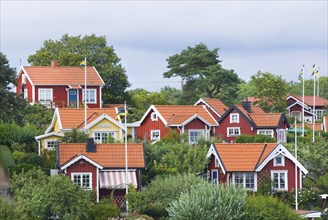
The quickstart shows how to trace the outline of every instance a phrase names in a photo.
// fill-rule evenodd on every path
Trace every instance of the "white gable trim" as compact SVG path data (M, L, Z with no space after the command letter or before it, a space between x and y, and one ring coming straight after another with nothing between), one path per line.
M94 66L92 66L94 70L98 76L101 80L102 82L102 86L106 85L105 84L102 78Z
M151 110L153 110L158 116L165 125L169 124L167 122L159 112L154 105L151 105L143 116L141 120L139 121L140 123L141 124L145 119Z
M206 158L209 159L213 154L216 160L218 160L219 164L219 165L224 175L225 173L226 175L226 171L223 165L223 161L221 161L219 156L218 155L214 144L212 143L206 155Z
M37 141L44 138L52 136L63 137L64 137L64 134L62 133L54 132L50 132L52 133L47 133L42 135L36 136L35 139Z
M53 127L54 129L55 123L54 125L56 118L58 119L57 122L58 120L60 130L62 130L62 126L60 118L59 110L57 106L54 111L54 113L51 123L47 129L46 129L45 133L49 133L50 132Z
M297 100L296 102L288 106L286 109L290 109L292 107L296 105L300 105L300 107L301 107L305 106L303 107L306 109L312 109L307 105L305 104L303 105L303 103Z
M125 130L124 126L122 125L124 124L119 123L111 117L104 113L105 114L103 114L97 118L87 125L86 129L88 130L98 123L99 122L104 119L106 119L114 124L123 130Z
M61 167L61 171L62 170L68 169L67 168L75 163L81 159L83 159L90 163L99 169L103 169L103 167L99 164L95 162L84 155L82 154L78 156L71 160L67 163Z
M201 103L203 103L214 112L217 116L221 117L221 115L212 107L202 98L198 100L194 105L195 106Z
M305 174L309 173L308 172L296 159L283 145L284 144L279 143L273 150L265 159L256 169L255 172L259 172L272 160L278 155L282 155L286 157L291 160L294 164L296 164L299 169Z

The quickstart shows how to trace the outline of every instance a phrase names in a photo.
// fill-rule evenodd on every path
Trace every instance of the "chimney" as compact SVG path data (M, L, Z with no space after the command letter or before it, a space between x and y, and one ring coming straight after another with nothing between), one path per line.
M55 68L58 67L59 67L58 60L52 60L51 63L51 67Z
M249 99L247 97L245 101L243 101L243 108L249 113L251 113L251 102L247 100Z
M96 143L95 145L94 140L93 138L89 138L87 139L86 152L96 152Z

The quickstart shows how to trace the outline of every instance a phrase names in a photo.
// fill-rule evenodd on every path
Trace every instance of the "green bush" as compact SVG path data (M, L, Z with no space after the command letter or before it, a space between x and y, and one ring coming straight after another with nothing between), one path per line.
M13 204L7 201L3 198L1 194L0 195L0 219L5 220L9 220L16 219L15 214L14 208Z
M236 138L236 143L274 143L276 142L274 138L270 136L260 134L262 135L241 135Z
M253 143L254 141L254 136L248 135L241 135L237 137L235 141L237 143Z
M3 169L7 177L8 175L9 177L9 169L10 169L15 166L15 162L11 154L11 153L10 149L6 146L4 145L0 145L0 162Z
M245 212L244 218L243 219L247 220L251 219L266 220L282 220L280 219L296 220L301 219L293 210L287 207L284 203L280 202L277 199L270 196L249 196L246 201Z
M44 161L42 157L36 154L32 153L29 153L22 156L22 157L18 159L18 164L30 164L36 166L44 166Z
M9 173L10 171L9 175L12 177L14 173L18 174L27 172L34 169L36 167L30 164L18 164L14 166L9 169Z
M14 158L15 163L18 163L18 160L25 155L25 153L20 151L14 151L12 154L13 160Z
M154 219L158 219L165 216L168 216L168 214L167 210L163 207L154 205L155 204L149 204L149 205L143 208L142 213L149 216L153 217Z
M232 184L228 186L220 185L216 186L207 182L205 182L195 186L188 192L183 193L178 199L172 202L167 210L171 220L177 220L202 219L220 220L227 219L231 220L236 219L240 219L244 214L243 210L245 205L246 199L246 191L233 185Z
M120 216L120 209L116 206L111 203L109 203L107 199L106 202L100 200L100 202L92 205L89 211L90 219L99 220L106 220L112 218L116 218Z

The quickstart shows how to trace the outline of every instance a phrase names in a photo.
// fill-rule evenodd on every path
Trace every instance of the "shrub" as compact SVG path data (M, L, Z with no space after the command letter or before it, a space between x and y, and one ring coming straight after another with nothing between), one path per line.
M30 164L36 166L42 166L44 165L44 161L42 157L36 154L32 153L30 153L23 155L18 161L19 164Z
M244 213L243 210L245 205L246 199L246 193L242 188L237 188L233 185L226 186L222 185L215 186L207 182L205 182L193 187L189 192L183 193L179 198L179 199L172 202L167 210L171 219L174 220L205 219L218 220L228 219L230 220L237 219L241 219Z
M120 209L116 206L109 202L107 201L109 200L104 201L100 200L100 202L92 205L90 208L89 212L90 216L90 219L99 220L106 220L112 218L116 218L120 216Z
M9 174L9 169L11 169L14 165L15 167L15 162L13 158L12 157L10 149L6 146L4 145L0 145L0 162L3 169L7 177Z
M236 138L236 143L274 143L276 142L274 138L270 136L260 134L262 135L254 135L256 136L248 135L241 135Z
M278 220L282 219L295 220L301 219L294 211L289 208L283 203L278 201L277 199L270 196L249 196L246 201L245 212L244 218L242 218L246 220L250 219L273 220Z
M12 155L13 159L14 159L15 163L18 163L18 160L25 155L25 153L20 151L14 151Z
M36 167L30 164L18 164L14 166L9 169L9 173L10 171L9 175L12 177L14 173L18 174L27 172L34 169Z
M5 220L7 220L16 219L15 214L14 208L12 204L4 199L0 193L0 219Z

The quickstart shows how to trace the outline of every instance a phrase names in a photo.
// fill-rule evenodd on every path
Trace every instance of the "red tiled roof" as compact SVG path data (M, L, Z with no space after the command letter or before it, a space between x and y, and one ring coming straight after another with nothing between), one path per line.
M97 144L96 146L97 152L86 152L86 143L60 143L59 151L60 161L61 166L68 162L72 159L79 155L83 155L87 157L105 168L125 168L125 144ZM128 144L128 168L145 168L144 148L142 144Z
M315 98L315 105L318 106L324 106L328 105L328 100L324 98L317 96ZM304 96L304 103L309 106L313 106L313 96ZM302 102L303 99L302 96L292 96L295 97L297 99Z
M79 128L84 126L84 109L80 108L79 109L75 108L58 108L62 126L63 129L66 129ZM90 123L97 118L103 114L106 114L116 120L116 113L115 108L91 108L87 109L87 123Z
M253 114L249 114L254 123L259 127L275 127L279 125L280 119L282 114L280 113L251 113Z
M221 115L225 114L223 113L229 108L224 104L222 103L219 99L203 98L204 101L209 105L216 111Z
M201 105L194 106L188 105L155 105L155 107L158 111L168 123L170 125L182 124L183 123L188 119L197 114L209 123L213 125L217 125L217 123L215 120L205 108Z
M276 143L224 143L226 144L219 143L214 144L226 170L230 172L245 171L254 171L259 164L264 161L264 160L272 151L277 145Z
M323 124L321 123L315 123L314 126L314 130L317 131L322 131L323 129ZM306 123L303 125L307 128L312 130L313 128L313 124L311 123Z
M25 66L23 67L33 83L33 84L38 85L67 85L76 86L85 84L85 78L84 80L85 74L84 69L79 67L67 67L61 66L57 67L45 66ZM88 66L87 69L87 85L102 85L104 84L101 78L97 73L94 67Z

